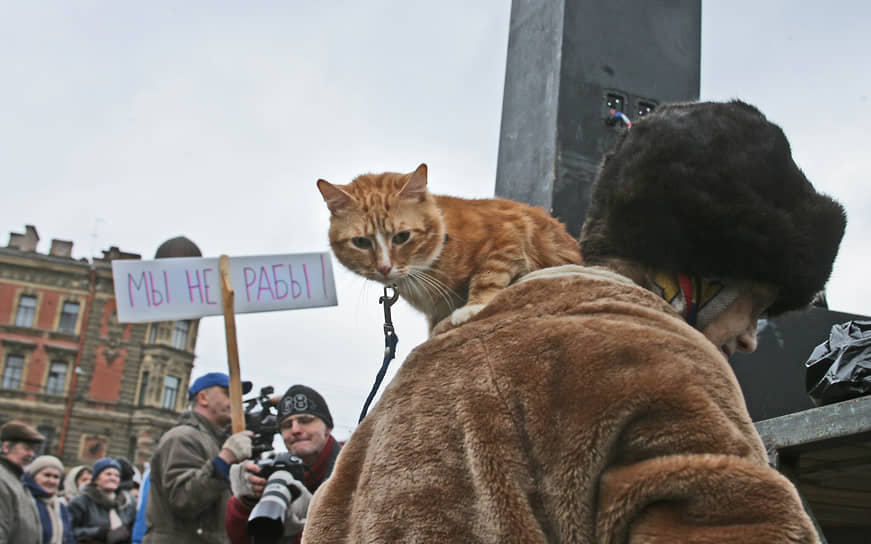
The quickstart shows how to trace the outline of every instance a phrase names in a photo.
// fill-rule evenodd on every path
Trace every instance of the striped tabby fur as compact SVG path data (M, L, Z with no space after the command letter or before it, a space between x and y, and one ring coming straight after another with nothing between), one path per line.
M460 324L473 316L502 289L518 278L534 270L557 265L581 262L578 244L566 231L563 225L540 208L504 199L486 199L474 200L435 195L427 192L427 166L422 164L410 174L388 173L360 175L347 185L334 185L324 180L317 183L331 213L329 234L330 244L338 260L353 272L386 285L395 283L400 296L427 316L431 332L439 321L450 316L452 324Z

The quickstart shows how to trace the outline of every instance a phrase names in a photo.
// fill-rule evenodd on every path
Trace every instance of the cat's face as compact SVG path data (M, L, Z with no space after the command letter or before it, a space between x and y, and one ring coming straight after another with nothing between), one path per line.
M416 272L428 268L441 252L445 233L444 222L434 199L426 190L426 166L422 165L410 174L385 173L360 175L347 185L335 186L324 180L318 180L318 187L331 211L329 237L331 246L338 260L352 271L367 278L387 284L401 281Z

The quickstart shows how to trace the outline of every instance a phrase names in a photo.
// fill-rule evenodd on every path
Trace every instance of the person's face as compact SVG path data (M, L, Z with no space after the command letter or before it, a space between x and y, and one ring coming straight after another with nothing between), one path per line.
M48 467L41 470L33 476L34 481L45 491L50 494L54 494L57 490L60 482L61 476L60 471L53 467Z
M205 407L208 413L208 418L219 427L223 427L231 423L231 403L228 388L217 386L213 386L202 391Z
M83 469L77 476L75 481L77 489L81 489L84 486L91 482L91 478L92 472L87 469Z
M35 456L35 445L27 442L4 442L2 446L2 453L10 462L17 465L22 468L31 462Z
M120 472L114 468L108 468L101 471L93 483L99 490L105 493L115 492L119 486L120 480Z
M309 464L320 454L324 447L330 434L330 430L321 418L308 414L294 414L282 420L280 427L281 434L286 446L290 452Z
M760 285L752 285L731 303L724 312L702 331L705 336L720 349L727 360L737 351L748 353L754 352L757 347L757 322L763 314L774 301L776 297L776 289Z

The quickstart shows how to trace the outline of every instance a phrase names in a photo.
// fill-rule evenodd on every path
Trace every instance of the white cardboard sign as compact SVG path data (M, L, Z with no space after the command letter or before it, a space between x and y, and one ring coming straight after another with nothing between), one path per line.
M114 287L119 322L142 322L200 318L204 316L223 314L221 282L217 258L165 258L148 261L136 260L112 260ZM330 253L314 253L236 257L230 258L230 277L234 292L234 313L246 313L331 306L338 305Z

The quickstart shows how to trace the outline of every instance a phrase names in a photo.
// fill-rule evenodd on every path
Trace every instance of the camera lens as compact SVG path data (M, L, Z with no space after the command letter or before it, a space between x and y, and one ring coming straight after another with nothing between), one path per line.
M269 475L262 497L252 510L247 523L249 535L255 537L256 542L275 542L283 535L283 528L286 510L289 504L299 495L299 490L289 485L294 479L290 472L283 470L278 470Z

